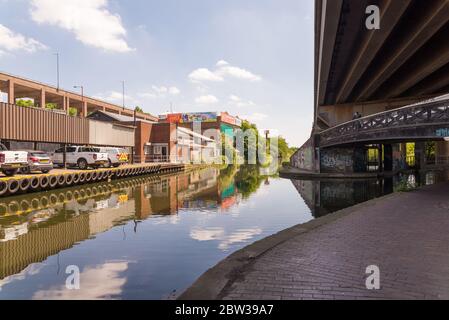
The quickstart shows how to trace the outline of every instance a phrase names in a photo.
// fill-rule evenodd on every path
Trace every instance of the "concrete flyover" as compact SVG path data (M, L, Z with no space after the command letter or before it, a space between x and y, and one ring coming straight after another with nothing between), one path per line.
M45 108L48 103L55 104L62 113L68 113L69 108L75 108L80 116L85 117L96 110L100 110L122 115L134 117L135 114L138 120L158 121L158 118L149 114L138 112L135 113L133 110L84 95L84 92L81 94L55 87L47 84L2 72L0 72L0 92L7 93L7 104L15 105L17 99L33 99L36 107Z
M393 144L403 142L419 143L418 149L426 149L426 142L437 141L436 157L449 159L449 143L444 141L449 123L446 101L430 101L449 92L449 44L446 39L449 32L449 0L424 1L410 0L315 0L315 85L314 122L311 137L291 159L290 167L316 174L323 173L323 157L327 162L340 164L340 168L334 169L326 167L324 171L343 173L364 171L359 168L349 169L357 158L367 157L366 151L375 144L379 151ZM372 16L379 21L379 28L369 28L367 22ZM404 151L404 145L393 145L393 154ZM370 9L374 4L380 10L377 18ZM339 148L330 155L328 148ZM422 106L415 104L425 102Z

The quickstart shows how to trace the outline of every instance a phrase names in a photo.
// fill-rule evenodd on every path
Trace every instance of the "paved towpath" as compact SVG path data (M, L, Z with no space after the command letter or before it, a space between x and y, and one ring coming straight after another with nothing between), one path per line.
M338 213L328 221L312 222L312 226L299 226L254 245L231 257L209 272L185 293L184 298L214 298L211 294L217 294L217 298L230 299L407 299L449 299L449 183L422 188L417 191L392 195L363 204ZM372 291L366 289L366 268L372 264L380 268L380 290ZM206 288L211 285L220 288L220 292Z

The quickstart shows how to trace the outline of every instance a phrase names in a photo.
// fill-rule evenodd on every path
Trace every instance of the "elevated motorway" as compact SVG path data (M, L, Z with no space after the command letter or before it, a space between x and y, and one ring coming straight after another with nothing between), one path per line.
M377 149L378 159L376 167L379 171L386 170L396 171L404 168L405 158L409 156L405 143L415 143L415 158L419 160L420 165L424 165L428 142L437 141L435 155L437 159L449 159L449 144L445 141L449 136L449 97L437 98L449 93L449 43L446 38L449 33L449 0L421 1L417 0L315 0L315 90L314 123L311 137L291 159L291 166L311 173L359 173L369 171L373 148Z
M358 112L365 116L390 110L449 92L449 43L446 38L449 33L449 1L445 0L424 1L413 0L316 0L315 97L315 129L319 131L351 120L354 113ZM380 11L380 29L368 30L366 22L370 15L366 13L369 5L376 5Z

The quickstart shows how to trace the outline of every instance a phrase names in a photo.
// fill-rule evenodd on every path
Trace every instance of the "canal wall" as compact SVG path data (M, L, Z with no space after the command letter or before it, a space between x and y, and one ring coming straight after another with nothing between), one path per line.
M48 174L24 175L13 177L0 178L0 197L11 196L24 193L47 191L62 188L99 182L106 182L111 180L127 178L145 175L157 175L171 173L181 172L192 169L184 165L176 164L144 164L142 165L130 165L117 168L80 171L76 170L54 170L54 172Z

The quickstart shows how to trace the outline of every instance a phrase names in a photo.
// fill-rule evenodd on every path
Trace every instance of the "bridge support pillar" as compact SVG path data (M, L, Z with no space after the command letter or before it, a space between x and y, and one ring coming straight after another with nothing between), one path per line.
M392 144L385 144L384 147L384 171L388 172L392 172L393 170L393 148Z
M417 167L417 169L421 170L425 169L426 165L425 146L425 142L416 142L415 145L415 156Z
M385 171L384 170L383 165L383 158L384 160L383 153L383 147L381 143L379 146L378 144L378 159L379 167L378 171L381 172Z
M442 142L437 142L436 145L436 164L439 165L449 165L449 142L444 141Z

